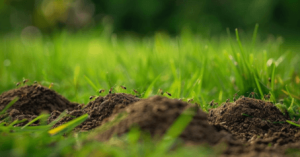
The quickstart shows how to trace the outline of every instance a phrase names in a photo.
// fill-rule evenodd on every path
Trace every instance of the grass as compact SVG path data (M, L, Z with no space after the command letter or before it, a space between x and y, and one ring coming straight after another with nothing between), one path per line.
M227 29L228 36L212 37L208 39L191 33L187 30L183 31L181 35L175 37L171 37L163 33L158 33L152 37L139 38L126 36L122 37L95 30L86 32L80 32L75 34L64 32L48 36L34 38L20 37L20 34L16 33L0 37L0 93L16 88L15 84L29 78L30 82L37 81L46 86L53 84L52 88L72 101L87 104L91 95L99 95L98 91L105 88L105 95L112 86L115 92L124 92L134 94L133 89L137 90L144 97L155 95L160 88L172 94L171 98L193 99L205 110L209 110L209 103L212 99L220 105L229 98L233 99L235 93L246 96L255 91L260 99L266 94L271 94L271 101L278 103L280 99L284 99L283 103L287 109L299 110L300 85L299 78L300 65L299 46L284 42L283 38L271 36L265 39L261 39L258 33L258 25L256 25L253 33L249 35L235 30L234 34ZM0 125L0 154L14 156L55 156L59 155L76 156L94 155L101 156L109 155L114 156L153 156L154 152L162 156L180 156L193 154L204 155L213 154L214 150L204 146L193 148L180 148L175 151L169 152L169 141L162 141L155 143L137 129L134 129L122 138L114 138L109 143L90 142L85 141L89 133L73 133L69 130L87 117L79 117L78 121L73 121L56 130L49 131L49 126L45 125L37 127L27 126L23 129ZM156 144L164 145L164 149L158 151ZM171 128L170 135L176 134L176 128ZM126 86L127 90L119 89L120 85ZM56 133L67 136L50 135ZM136 142L142 136L144 140ZM187 116L184 121L189 122ZM295 117L299 117L295 111ZM16 131L11 134L10 130ZM179 126L178 130L183 130Z

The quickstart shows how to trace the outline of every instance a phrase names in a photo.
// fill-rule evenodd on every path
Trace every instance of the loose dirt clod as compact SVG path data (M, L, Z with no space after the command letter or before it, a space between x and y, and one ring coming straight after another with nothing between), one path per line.
M224 105L215 109L210 110L208 119L210 123L215 126L220 130L225 130L242 140L248 142L268 145L269 144L282 145L293 142L299 141L300 137L298 132L300 129L287 123L288 116L282 113L271 103L256 99L248 98L244 97L239 99L235 102L231 103L227 103Z
M168 129L184 110L192 107L196 110L196 115L194 115L193 119L183 132L181 133L180 138L187 142L196 143L202 143L215 144L223 138L224 134L217 132L215 128L207 123L207 114L202 111L198 108L192 105L182 101L169 99L165 97L155 96L148 99L145 99L132 104L117 113L119 113L123 112L127 113L127 117L118 123L107 130L97 135L96 139L103 141L110 139L114 134L121 135L129 131L131 127L136 125L142 130L150 133L154 137L160 137L165 134ZM115 119L119 115L116 113L105 120L104 119L103 125L107 124Z
M12 120L18 119L20 120L25 118L28 120L23 123L17 125L23 125L30 121L36 117L43 112L47 112L50 113L54 111L64 111L65 109L70 110L74 110L79 105L76 103L72 103L62 96L58 94L54 91L40 85L27 85L22 87L5 92L0 95L0 110L4 109L6 105L16 97L19 97L19 100L14 103L7 111Z
M101 125L102 120L110 116L113 112L115 109L115 112L127 106L132 103L139 101L140 99L132 95L123 93L112 93L114 94L109 94L103 97L101 96L97 97L94 101L89 102L83 109L79 110L74 110L68 114L71 116L68 116L59 121L55 126L57 126L67 122L86 113L89 114L89 118L87 120L77 127L77 129L84 130L89 130ZM60 114L56 114L50 117L53 119L55 119Z

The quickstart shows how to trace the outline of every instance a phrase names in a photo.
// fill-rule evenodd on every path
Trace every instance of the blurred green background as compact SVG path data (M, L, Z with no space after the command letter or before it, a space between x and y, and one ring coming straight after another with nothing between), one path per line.
M300 29L300 1L296 0L249 0L245 1L227 0L145 0L84 0L0 0L0 20L1 18L0 32L5 33L13 31L20 31L27 26L36 26L41 32L48 33L63 29L74 30L91 29L89 28L110 29L115 33L126 33L142 35L150 35L157 31L162 31L171 34L178 34L182 29L187 27L196 33L200 32L204 35L209 35L223 33L226 27L233 29L236 28L246 31L253 28L255 23L259 23L262 31L266 34L277 34L289 36L299 35Z

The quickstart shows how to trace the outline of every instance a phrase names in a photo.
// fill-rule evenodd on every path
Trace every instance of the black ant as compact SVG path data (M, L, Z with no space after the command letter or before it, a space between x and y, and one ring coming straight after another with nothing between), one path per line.
M134 89L133 88L134 93L138 94L138 91Z
M264 98L267 100L271 99L270 98L270 94L266 94L265 96L264 94Z
M26 84L29 80L28 79L24 79L23 82L23 84Z
M268 80L271 84L271 78L269 76Z
M229 103L230 101L229 97L226 101L226 103Z
M234 96L233 100L235 103L236 99L236 98L238 94L237 94L239 91L235 93Z
M209 104L211 107L214 106L214 100L212 100Z
M193 99L188 99L188 103L193 102Z
M113 88L110 88L109 93L110 95L112 92Z
M20 82L18 82L17 81L16 86L19 86L20 84Z
M105 92L105 89L102 89L100 90L99 91L100 94Z
M126 90L127 88L123 86L119 86L123 89Z
M248 97L251 95L252 98L255 98L255 94L256 95L258 94L254 92L251 92Z
M160 90L158 91L160 95L163 95L164 93L162 89L158 89Z
M90 96L89 99L91 100L96 96Z
M166 93L170 96L173 96L168 92L164 92Z

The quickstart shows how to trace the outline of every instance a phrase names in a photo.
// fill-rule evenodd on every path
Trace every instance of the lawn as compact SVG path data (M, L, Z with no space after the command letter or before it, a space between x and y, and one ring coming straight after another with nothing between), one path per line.
M172 94L169 98L180 98L186 101L190 99L199 104L205 112L210 108L209 103L213 100L220 105L228 99L232 100L237 92L236 98L242 95L249 97L252 91L256 98L263 99L265 95L270 94L270 101L277 103L283 99L283 103L289 108L292 103L294 111L298 110L300 99L300 58L299 54L300 46L295 44L286 43L283 37L270 35L266 38L261 37L257 25L253 32L239 34L238 30L227 30L227 35L214 36L209 38L204 38L199 34L194 34L187 30L183 30L179 36L170 36L164 33L158 33L150 37L119 36L103 31L96 30L83 32L72 33L65 31L49 36L26 36L16 33L0 37L0 93L16 88L16 83L29 78L28 85L36 81L45 86L50 87L71 101L87 104L91 95L99 95L99 89L105 89L105 93L100 95L106 95L112 86L116 93L123 92L131 94L136 90L145 98L159 94L159 88ZM47 133L49 129L46 125L34 128L27 127L22 131L11 126L0 125L1 132L0 153L13 156L69 155L82 156L93 152L97 155L133 156L148 155L165 155L166 150L157 149L154 142L146 138L143 142L137 142L136 137L141 134L137 129L133 129L124 139L116 139L110 143L90 142L84 140L90 133L70 133L65 136L51 136ZM213 148L202 147L198 148L180 148L175 151L166 154L172 156L184 156L192 154L212 154ZM72 128L86 118L82 117L68 127ZM121 85L127 87L127 91L120 88ZM17 130L11 134L9 130Z

